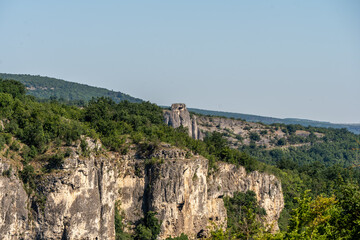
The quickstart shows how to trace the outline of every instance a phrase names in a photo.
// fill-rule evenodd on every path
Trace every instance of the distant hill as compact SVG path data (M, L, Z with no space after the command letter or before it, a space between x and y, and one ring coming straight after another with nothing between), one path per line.
M304 126L322 127L329 128L345 128L352 132L356 134L360 134L360 124L336 124L328 122L315 121L311 120L304 119L290 118L283 118L285 119L277 118L260 116L247 114L216 111L207 110L192 108L188 108L189 111L195 113L205 115L216 116L220 116L229 118L242 119L251 122L261 122L267 124L279 123L286 124L298 124Z
M88 101L95 97L103 97L101 96L109 97L115 101L115 102L119 102L125 100L132 102L142 102L143 100L131 96L120 92L113 91L103 88L95 87L63 80L49 77L29 75L25 74L12 74L0 73L0 78L5 79L11 79L19 81L24 84L27 88L29 94L41 99L48 99L52 97L56 97L58 99L62 99L70 101L74 101L79 100Z

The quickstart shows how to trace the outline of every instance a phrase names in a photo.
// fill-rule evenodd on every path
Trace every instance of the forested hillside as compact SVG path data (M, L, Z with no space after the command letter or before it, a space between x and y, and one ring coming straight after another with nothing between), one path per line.
M173 129L163 123L163 113L160 107L149 102L133 103L126 101L116 102L109 98L93 99L83 107L70 106L57 101L40 102L34 97L25 95L26 89L20 82L4 80L0 82L0 112L2 128L0 134L0 154L2 158L11 159L12 168L2 172L2 176L9 176L14 172L21 178L29 196L37 202L40 210L46 200L38 184L53 171L62 171L63 159L70 154L68 150L75 142L79 142L82 156L89 156L89 149L84 136L100 140L104 146L98 154L109 152L125 154L134 147L139 155L149 156L159 147L160 143L166 143L185 150L189 156L199 154L209 159L209 169L215 174L220 161L244 166L248 172L254 171L267 172L276 175L281 181L285 199L285 206L280 221L281 232L274 235L267 232L266 228L262 226L261 219L266 213L256 203L252 192L235 194L232 198L224 196L224 200L228 213L228 227L225 231L218 226L209 234L208 239L360 239L360 191L359 187L360 177L357 154L359 136L344 129L339 130L318 128L309 130L323 133L321 141L313 137L310 145L297 148L278 148L267 150L254 145L240 146L236 149L230 147L222 133L216 132L206 135L203 142L189 137L186 130L182 128ZM160 230L155 213L149 211L137 225L133 234L126 233L126 227L122 223L122 213L115 214L116 239L155 239ZM152 158L147 160L146 164L162 164L161 159ZM279 128L288 129L292 128L282 124ZM188 239L183 235L172 239Z
M11 79L16 80L24 84L28 90L27 93L40 99L47 99L54 98L65 101L79 102L80 101L85 102L98 97L107 97L111 98L115 102L119 102L125 100L132 102L141 102L142 100L131 96L127 94L119 92L113 91L103 88L95 87L77 83L65 81L60 79L53 78L41 76L37 76L25 74L12 74L0 73L0 78L5 79Z

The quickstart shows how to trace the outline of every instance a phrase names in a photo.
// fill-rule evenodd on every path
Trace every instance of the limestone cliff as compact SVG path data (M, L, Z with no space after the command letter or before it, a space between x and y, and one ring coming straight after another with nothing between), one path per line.
M66 159L61 169L49 174L44 175L37 184L37 194L41 194L45 200L43 204L36 199L29 199L19 178L13 172L10 176L0 176L0 236L4 239L114 239L114 203L118 194L117 190L117 175L116 166L114 162L107 158L90 156L86 158L80 157L75 150L71 157ZM7 165L2 159L0 165L0 169Z
M28 222L29 218L28 206L29 202L27 194L24 189L21 181L15 175L11 168L9 164L0 159L0 171L3 175L0 175L0 235L2 239L20 239L28 235L29 226Z
M160 239L184 233L195 239L199 233L205 233L211 220L220 225L226 223L226 211L222 198L227 195L231 195L236 191L254 190L260 205L267 211L266 222L273 225L273 229L277 229L277 220L283 207L283 196L280 182L273 176L259 172L246 173L245 169L224 163L219 163L219 171L209 176L208 169L208 160L200 156L186 157L185 151L170 146L166 144L162 144L151 156L160 161L154 162L139 158L135 150L131 150L127 155L120 155L116 153L106 153L84 157L79 154L77 148L65 161L61 169L45 174L38 183L38 189L46 200L42 205L29 197L14 170L10 175L0 174L0 234L3 239L114 239L114 221L115 203L119 201L121 210L124 214L124 220L130 232L135 224L148 210L156 211L161 222L161 228ZM0 162L0 169L2 174L9 169L9 165L3 158Z
M205 232L212 221L219 225L226 225L226 219L227 215L223 200L223 196L232 196L234 192L239 191L244 192L248 190L254 191L260 206L266 210L266 224L272 227L274 231L278 229L277 221L284 204L280 182L274 176L263 173L255 172L247 174L244 168L224 163L219 163L219 171L212 175L208 175L208 160L200 156L195 156L190 159L181 158L166 158L163 163L145 167L141 177L137 177L132 173L135 165L140 163L135 160L128 160L121 171L120 192L121 207L128 221L136 221L142 213L141 209L155 211L159 214L159 218L162 222L160 237L177 236L183 233L194 238L200 233ZM165 153L170 156L172 151Z

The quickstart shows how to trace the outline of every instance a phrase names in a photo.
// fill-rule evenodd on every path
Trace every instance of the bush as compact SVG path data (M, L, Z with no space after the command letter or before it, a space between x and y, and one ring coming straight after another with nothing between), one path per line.
M188 236L186 234L182 233L180 236L172 238L173 237L169 237L165 239L167 240L188 240Z
M10 165L10 168L4 171L3 170L2 176L4 176L10 178L12 172L12 168Z
M86 139L81 139L80 146L82 153L83 156L89 156L90 152L88 147L88 143L87 143Z
M138 240L152 240L157 238L153 238L152 231L148 228L142 224L140 224L136 227L135 232L135 239Z
M36 188L35 181L35 177L36 175L34 169L31 165L25 165L22 171L20 171L19 175L24 184L25 184L28 195L29 194Z
M156 240L158 235L160 232L160 225L159 220L155 217L156 213L152 211L150 211L145 214L144 218L140 220L140 224L136 227L135 232L135 239L140 240Z
M240 135L236 135L235 137L238 141L243 142L244 138Z
M48 165L47 163L46 167L48 170L56 169L60 169L64 163L64 154L56 154L52 156L51 156L48 161Z
M16 141L13 141L11 145L10 146L10 150L14 151L18 151L20 148L19 142L18 144Z
M293 135L296 131L296 126L294 125L287 125L287 130L289 135Z
M251 140L256 141L260 141L261 138L259 134L255 132L250 132L249 137Z
M269 132L267 130L263 130L259 133L263 136L265 135Z
M286 145L286 139L285 138L281 138L277 141L277 145L279 146L283 146Z
M119 211L120 205L120 203L116 201L115 206L114 224L115 226L115 239L118 240L130 240L132 239L131 235L125 232L124 231L124 226L122 222L123 218L123 217Z

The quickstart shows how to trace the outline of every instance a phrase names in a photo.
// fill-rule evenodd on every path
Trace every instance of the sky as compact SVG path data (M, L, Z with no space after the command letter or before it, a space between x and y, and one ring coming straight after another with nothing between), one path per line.
M306 1L301 0L247 1L234 0L222 1L203 0L193 1L136 1L108 1L0 0L0 73L31 74L58 78L123 92L160 105L168 105L179 102L186 103L188 107L284 118L301 118L339 123L360 123L360 0L328 0Z

